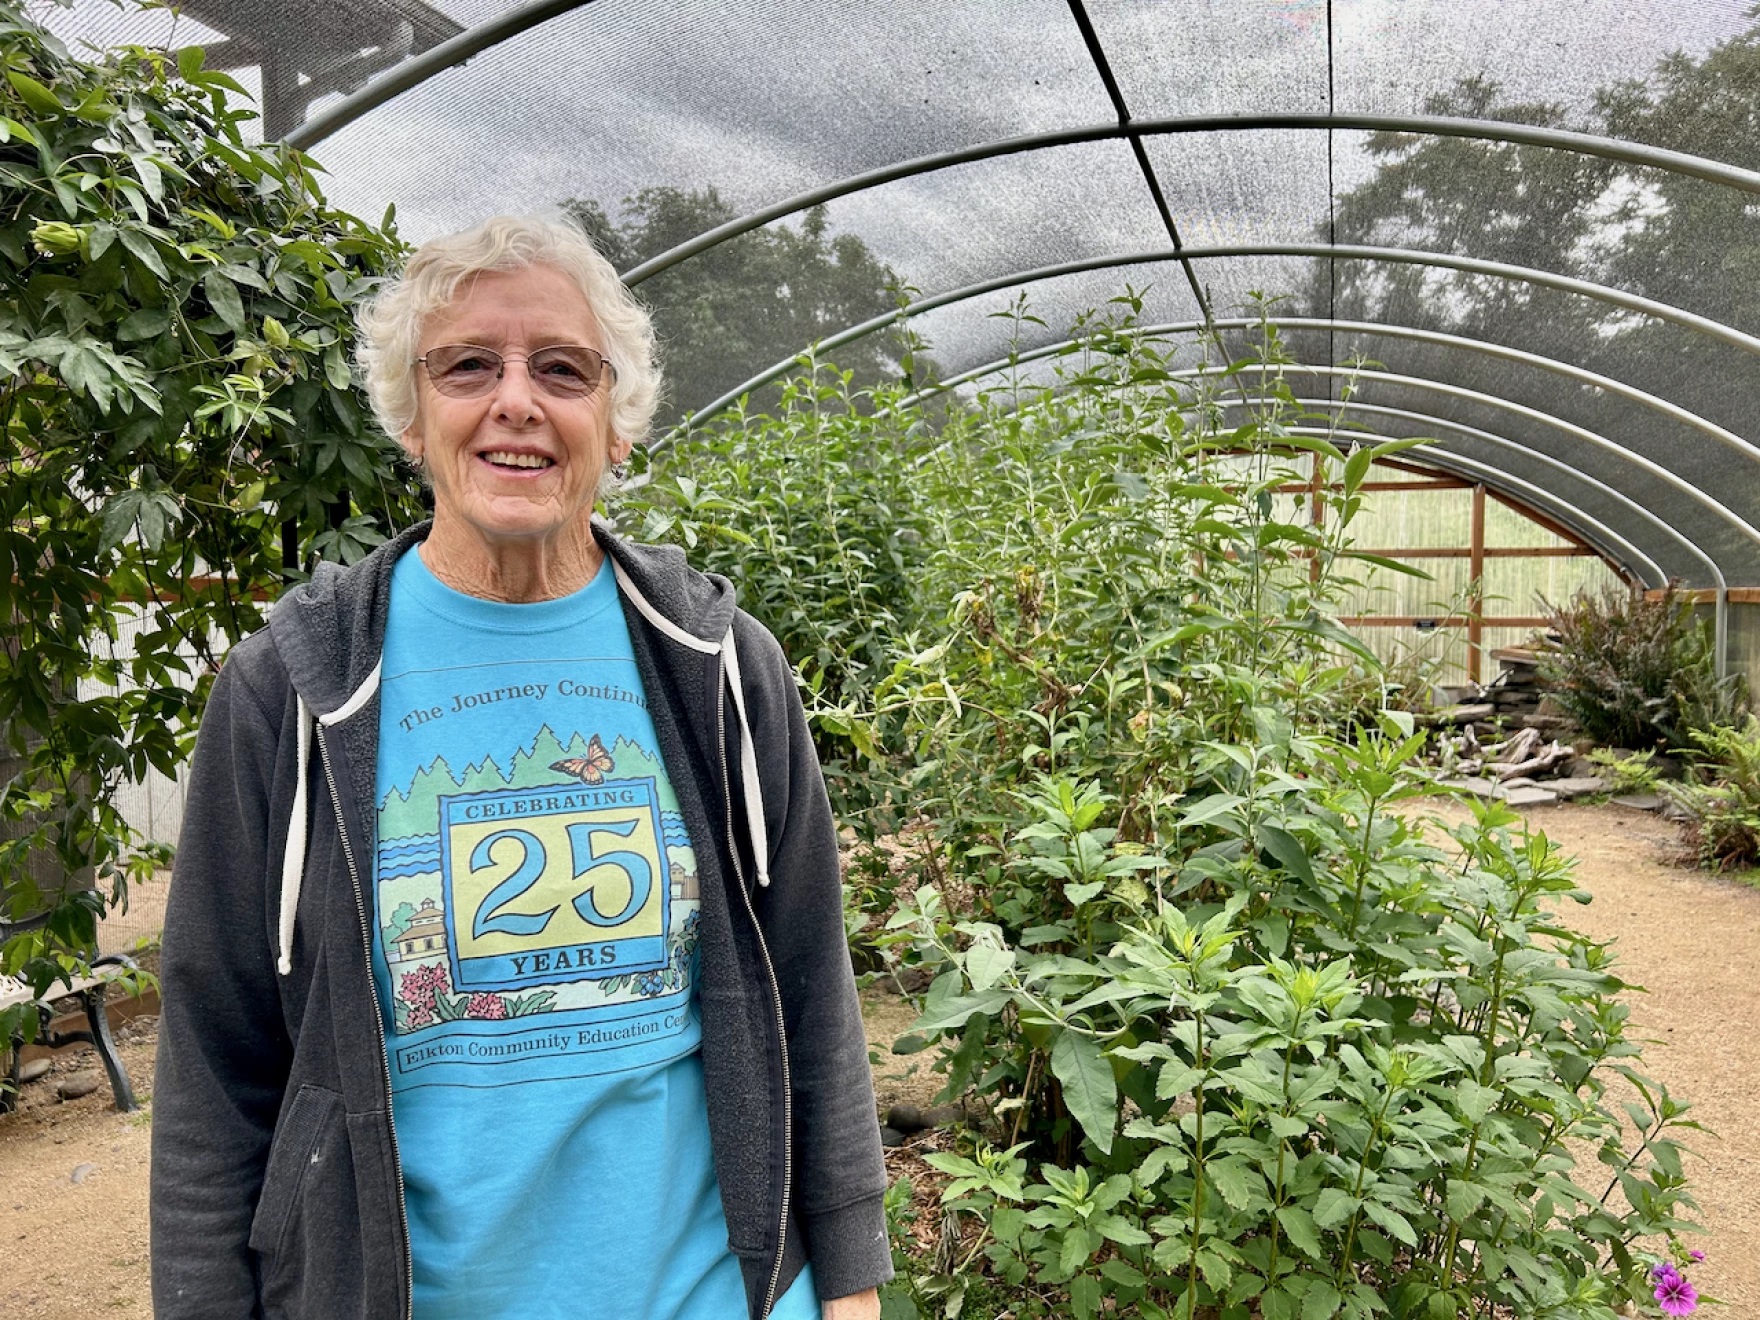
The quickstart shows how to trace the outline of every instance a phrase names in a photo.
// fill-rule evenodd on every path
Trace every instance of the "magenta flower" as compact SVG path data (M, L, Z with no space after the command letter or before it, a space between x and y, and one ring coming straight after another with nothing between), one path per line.
M1693 1313L1697 1306L1697 1294L1692 1284L1682 1277L1670 1266L1666 1275L1653 1271L1653 1275L1658 1281L1653 1295L1664 1313L1671 1316L1686 1316Z
M1706 1258L1703 1252L1696 1250L1689 1250L1688 1255L1690 1259L1696 1262L1701 1262Z
M1659 1284L1678 1281L1680 1277L1676 1267L1672 1262L1664 1261L1654 1266L1651 1271L1651 1279Z

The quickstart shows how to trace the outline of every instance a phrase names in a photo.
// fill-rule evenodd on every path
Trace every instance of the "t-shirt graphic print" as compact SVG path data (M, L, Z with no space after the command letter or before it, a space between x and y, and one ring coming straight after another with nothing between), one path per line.
M394 1084L488 1084L598 1072L596 1056L623 1043L679 1035L679 996L688 996L698 917L696 874L688 837L653 748L629 735L573 730L566 746L546 721L525 743L454 772L443 755L420 767L404 793L394 786L381 804L378 867L382 954L389 969L398 1048L393 1058ZM555 682L557 700L568 700L578 686L565 677ZM482 701L502 700L503 688L468 695ZM519 684L533 700L548 683Z
M707 1128L695 994L700 901L695 856L658 745L609 564L582 590L562 599L515 606L461 595L437 581L414 550L395 566L382 669L372 947L410 1226L416 1320L579 1317L607 1320L732 1320L746 1311L738 1263L729 1251ZM791 1289L774 1315L816 1315L810 1282Z

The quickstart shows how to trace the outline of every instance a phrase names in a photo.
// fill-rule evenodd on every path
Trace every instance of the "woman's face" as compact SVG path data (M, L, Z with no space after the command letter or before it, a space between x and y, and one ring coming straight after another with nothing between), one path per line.
M460 397L437 388L423 365L416 365L419 411L401 441L413 458L423 460L435 494L436 522L463 523L491 545L547 538L589 518L604 467L627 457L631 447L609 427L609 369L595 387L573 396L535 384L524 359L537 350L561 344L603 350L595 317L575 282L557 268L540 265L509 272L485 272L463 283L454 302L428 318L419 341L418 357L446 345L469 345L492 350L507 360L498 381L478 397Z

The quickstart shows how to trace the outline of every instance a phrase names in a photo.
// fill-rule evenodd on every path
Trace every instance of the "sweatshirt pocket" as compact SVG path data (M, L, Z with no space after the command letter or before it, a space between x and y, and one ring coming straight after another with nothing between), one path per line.
M262 1255L277 1255L282 1244L287 1222L306 1180L327 1163L346 1156L346 1150L338 1149L341 1096L317 1085L302 1084L285 1116L278 1122L261 1193L249 1236L249 1246Z
M358 1208L351 1146L339 1093L309 1084L301 1086L277 1127L248 1246L258 1254L260 1296L265 1317L340 1317L361 1312L361 1271Z

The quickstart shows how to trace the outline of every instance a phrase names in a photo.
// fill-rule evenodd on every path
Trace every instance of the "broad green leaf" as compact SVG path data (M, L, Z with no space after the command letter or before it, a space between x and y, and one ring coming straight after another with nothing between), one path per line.
M1070 1280L1069 1287L1073 1313L1080 1320L1090 1320L1098 1313L1103 1293L1100 1281L1092 1276L1084 1274Z
M1298 1206L1287 1205L1278 1209L1277 1218L1292 1242L1315 1260L1323 1258L1323 1250L1314 1219L1308 1211Z
M965 955L965 970L971 981L974 992L988 991L998 983L1013 967L1015 960L1014 950L980 942L972 946Z
M1111 1066L1093 1039L1076 1031L1066 1029L1058 1037L1051 1051L1051 1069L1062 1085L1065 1104L1087 1135L1102 1152L1109 1153L1112 1147L1117 1110L1117 1089Z
M1096 1243L1092 1242L1086 1230L1078 1225L1071 1225L1065 1229L1059 1252L1059 1267L1065 1273L1072 1273L1087 1262Z
M1205 1173L1226 1202L1236 1210L1244 1210L1256 1200L1258 1179L1245 1160L1235 1157L1209 1160L1205 1166Z
M1351 550L1344 552L1341 557L1356 561L1364 562L1408 576L1424 580L1434 580L1433 575L1408 561L1400 560L1367 552Z
M995 1014L1010 1000L1007 990L992 989L983 992L951 997L926 1011L910 1028L910 1032L925 1034L963 1026L969 1018L978 1013Z
M149 270L162 281L170 282L170 276L152 240L133 226L124 225L118 233L123 246Z
M177 51L177 64L180 77L186 81L194 81L203 68L205 53L201 46L188 46Z
M243 305L236 286L228 277L216 270L210 270L203 277L202 283L210 304L216 314L236 333L243 333L247 327Z
M1338 1311L1343 1299L1331 1283L1324 1278L1312 1277L1302 1299L1301 1320L1328 1320Z
M1450 1180L1447 1187L1446 1205L1449 1218L1457 1223L1464 1223L1483 1202L1487 1193L1485 1188L1471 1182L1460 1180Z
M1066 884L1064 888L1065 895L1073 906L1079 907L1097 896L1105 887L1104 880L1077 884Z
M1182 824L1188 827L1209 822L1239 807L1246 799L1234 794L1220 793L1203 798L1184 814Z
M157 204L163 205L164 197L162 170L155 161L144 155L133 155L131 162L148 196Z
M1320 1229L1335 1229L1345 1225L1360 1204L1359 1199L1339 1188L1329 1187L1321 1190L1312 1212L1315 1223Z
M1214 1289L1221 1291L1227 1289L1233 1278L1233 1268L1225 1258L1209 1247L1200 1247L1196 1255L1196 1264L1205 1281Z
M164 307L142 307L131 313L120 322L117 328L117 337L124 341L136 341L155 337L165 332L169 325L169 313Z
M1157 1075L1156 1088L1156 1098L1165 1100L1194 1090L1206 1075L1204 1070L1191 1067L1176 1059L1165 1064Z
M1343 473L1343 487L1346 496L1356 494L1369 471L1375 457L1375 451L1368 446L1358 445L1351 453L1346 461Z
M1468 1122L1475 1125L1481 1122L1496 1104L1499 1094L1495 1088L1483 1086L1472 1080L1463 1079L1456 1088L1454 1093L1458 1110Z
M8 71L7 76L8 81L26 105L38 114L46 116L57 116L65 113L67 109L49 88L28 75L18 71Z
M1103 1263L1100 1269L1101 1274L1115 1283L1126 1288L1144 1288L1147 1284L1147 1279L1139 1270L1122 1259L1115 1257Z
M1372 1199L1366 1199L1362 1207L1365 1215L1383 1230L1408 1246L1415 1247L1418 1239L1415 1231L1405 1217L1389 1207Z
M1284 869L1306 884L1312 885L1315 881L1314 871L1305 849L1295 836L1278 826L1262 823L1255 827L1257 841L1263 849L1271 854Z

